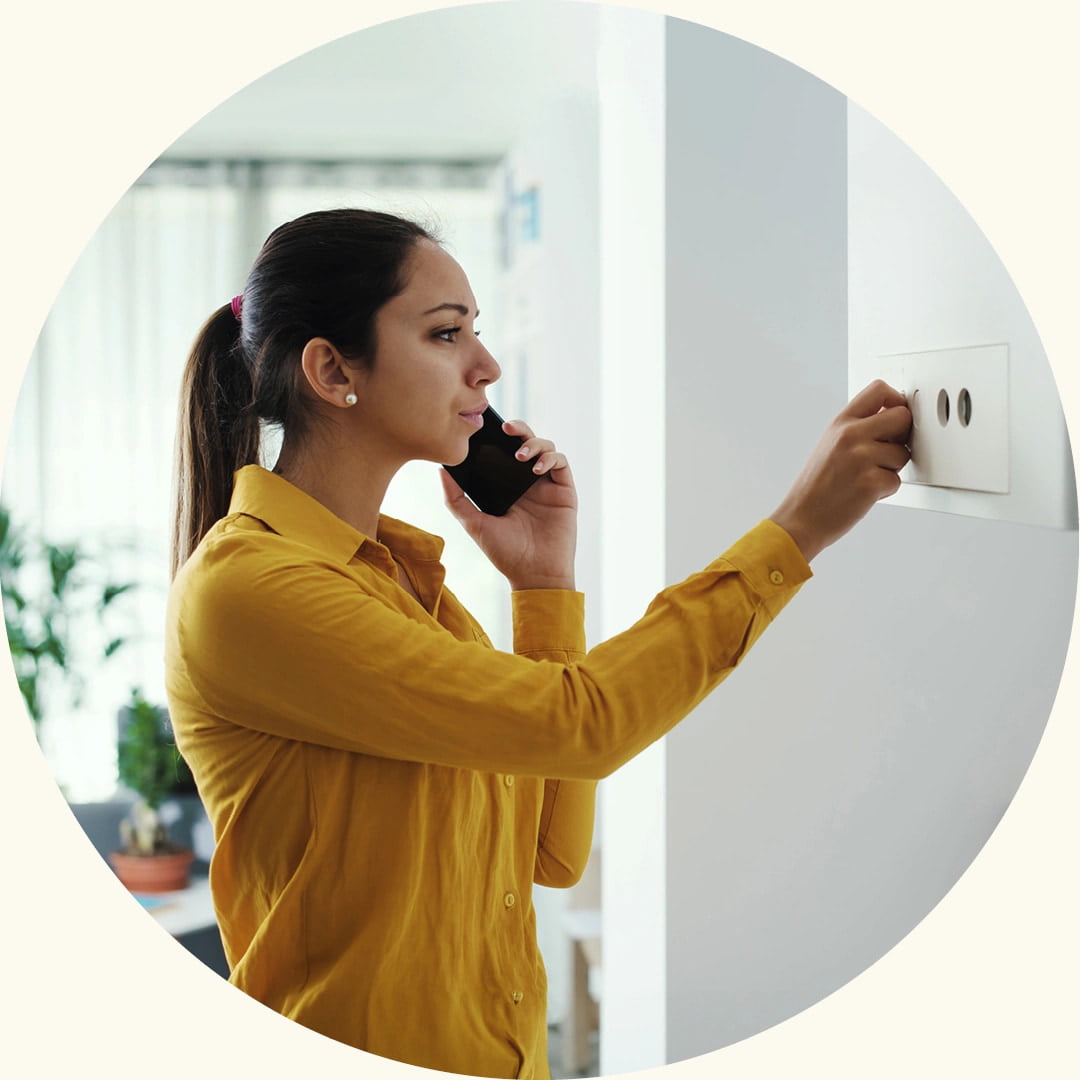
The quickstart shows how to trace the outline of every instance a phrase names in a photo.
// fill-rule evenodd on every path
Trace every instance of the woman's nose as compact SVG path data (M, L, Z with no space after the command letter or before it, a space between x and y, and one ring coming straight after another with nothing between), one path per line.
M493 383L501 376L501 368L490 352L482 345L478 344L480 354L474 368L474 382L478 382Z

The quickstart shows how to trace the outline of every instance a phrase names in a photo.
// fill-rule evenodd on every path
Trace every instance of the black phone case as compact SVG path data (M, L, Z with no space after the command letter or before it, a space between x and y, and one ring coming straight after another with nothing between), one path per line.
M522 462L514 456L524 439L505 433L502 429L503 419L490 406L483 415L483 426L471 436L467 457L461 464L444 467L472 501L482 512L495 516L503 516L540 476L532 471L536 459Z

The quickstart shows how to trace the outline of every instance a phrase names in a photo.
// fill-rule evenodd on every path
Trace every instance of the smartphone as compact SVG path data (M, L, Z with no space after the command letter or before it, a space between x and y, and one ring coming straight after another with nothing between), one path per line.
M514 455L524 440L518 436L506 434L502 429L503 420L490 405L483 415L483 426L471 436L467 457L459 465L443 466L471 500L482 512L495 516L504 516L509 509L540 477L532 471L536 460L520 461Z

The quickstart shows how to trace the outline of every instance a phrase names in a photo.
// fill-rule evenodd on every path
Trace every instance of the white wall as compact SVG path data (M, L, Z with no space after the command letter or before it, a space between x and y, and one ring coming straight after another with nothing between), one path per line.
M555 5L550 16L566 35L559 47L559 74L551 77L547 95L540 98L523 122L505 163L511 193L537 188L539 232L534 241L517 243L497 301L500 312L503 375L489 396L505 419L524 417L538 434L552 439L570 460L580 498L576 568L577 587L586 594L586 636L590 646L601 640L601 578L600 429L596 410L600 396L598 137L597 91L595 73L598 10L590 4ZM569 899L567 890L534 888L538 940L548 973L548 1022L566 1019L569 970L562 918ZM563 74L568 70L577 73L572 81Z
M899 941L937 902L969 864L1005 810L1035 750L1061 674L1076 580L1076 534L879 505L854 531L814 561L815 577L772 626L743 667L667 739L667 1057L671 1061L713 1050L788 1017L842 985ZM668 23L667 80L667 572L674 579L699 567L776 506L827 423L847 400L846 104L841 95L773 56L703 28L673 20ZM887 290L875 295L875 318L896 318ZM868 330L861 311L852 310L852 341ZM1007 299L993 291L981 303L991 312Z
M500 302L504 351L500 359L504 374L491 393L504 418L524 417L538 434L551 438L569 457L580 499L577 563L578 587L587 592L586 626L589 642L598 641L600 568L599 535L600 436L596 408L599 397L599 276L597 109L595 92L557 95L519 140L507 159L507 170L517 189L537 186L539 205L539 239L520 251L505 278L505 294ZM575 39L575 48L595 49L592 26L582 21Z
M602 427L602 637L610 637L637 621L655 594L666 585L664 561L664 334L664 18L654 13L607 7L602 9L599 44L601 284L601 397L598 411ZM664 1063L666 1038L665 741L658 742L601 784L603 977L600 1007L600 1065L605 1075Z
M850 364L849 386L854 391L879 375L877 356L1007 342L1009 349L1009 421L1010 493L993 494L905 484L890 504L1059 528L1077 528L1076 488L1066 427L1052 371L1018 292L983 233L937 176L890 131L856 104L848 105Z

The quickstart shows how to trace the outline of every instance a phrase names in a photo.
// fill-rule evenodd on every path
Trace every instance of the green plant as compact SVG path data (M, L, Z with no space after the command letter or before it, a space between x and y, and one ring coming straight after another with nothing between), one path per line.
M166 711L149 703L138 688L133 688L130 703L125 711L123 726L118 745L118 759L120 782L138 796L130 814L121 825L121 839L127 854L151 855L176 851L160 818L159 810L164 800L191 779L191 774L172 738Z
M108 616L116 599L134 588L134 583L121 584L102 580L100 562L78 546L29 541L12 522L10 512L0 505L0 581L8 643L12 655L18 684L34 726L39 731L45 710L43 687L53 677L66 686L74 706L80 703L85 683L81 666L96 662L95 650L84 648L85 659L73 645L86 639L87 618L98 625L105 640L97 656L106 661L126 642L124 636L108 636Z

